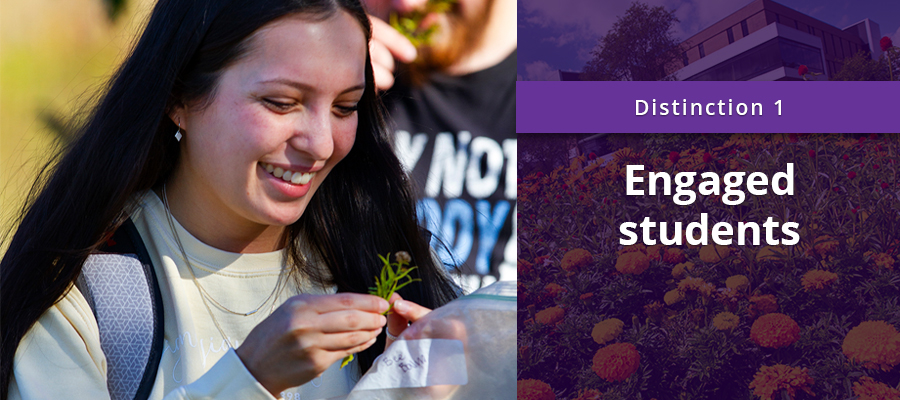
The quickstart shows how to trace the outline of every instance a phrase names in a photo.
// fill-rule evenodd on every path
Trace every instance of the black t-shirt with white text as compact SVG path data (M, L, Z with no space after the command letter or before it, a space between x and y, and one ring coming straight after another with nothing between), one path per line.
M420 221L436 238L432 243L445 264L460 266L461 272L472 277L489 275L494 278L511 279L515 278L516 238L515 232L516 190L515 76L516 51L497 65L468 75L452 76L433 73L424 85L412 87L401 83L402 79L383 96L389 112L397 153L406 168L411 170L420 197L417 205Z

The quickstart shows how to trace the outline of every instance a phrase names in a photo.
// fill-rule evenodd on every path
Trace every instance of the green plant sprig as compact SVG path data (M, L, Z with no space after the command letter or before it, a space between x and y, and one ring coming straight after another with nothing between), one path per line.
M424 10L416 10L401 16L396 13L391 13L389 22L391 26L410 40L415 47L421 47L430 44L432 35L439 30L439 25L433 24L425 29L421 25L423 20L429 14L439 14L448 12L457 0L429 0L426 5Z
M369 294L377 296L389 301L392 295L398 290L413 282L420 281L422 279L413 278L409 275L417 266L407 267L411 259L410 255L404 251L400 251L395 256L396 262L390 263L390 253L386 256L378 255L384 265L379 276L375 278L375 286L369 288ZM342 362L341 369L350 363L355 358L352 354L345 357ZM381 314L385 315L392 310L394 304L390 304L388 309ZM405 278L407 279L401 282Z

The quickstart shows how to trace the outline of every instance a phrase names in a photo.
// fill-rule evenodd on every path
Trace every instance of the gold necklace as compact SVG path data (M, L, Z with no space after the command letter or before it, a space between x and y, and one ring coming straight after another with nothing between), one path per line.
M241 316L249 316L255 314L261 309L271 300L275 297L283 283L284 268L282 268L275 286L272 291L263 301L258 307L248 312L240 312L229 309L217 301L202 287L197 279L182 243L175 227L173 217L169 207L165 183L162 189L163 201L166 211L167 220L183 259L192 277L192 279L199 292L202 301L217 329L231 348L235 348L215 317L207 301L207 299L219 308L229 313ZM272 307L274 311L274 301Z

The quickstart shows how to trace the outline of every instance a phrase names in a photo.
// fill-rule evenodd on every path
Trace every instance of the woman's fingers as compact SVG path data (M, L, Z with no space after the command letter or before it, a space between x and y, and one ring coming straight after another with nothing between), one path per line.
M408 320L394 311L392 310L388 315L386 328L387 332L394 336L399 336L406 328L409 324ZM398 293L393 293L389 301L392 304L403 299ZM389 338L387 339L386 348L394 341Z
M315 329L325 333L336 333L360 330L366 331L371 330L380 330L387 323L387 318L381 314L369 312L363 312L355 310L342 310L328 313L320 314L317 319L319 324Z
M349 355L356 354L361 352L367 349L376 343L377 337L376 337L356 347L342 350L338 350L330 353L334 356L335 361L339 360Z
M336 333L322 335L317 341L316 346L322 350L331 351L350 351L375 340L382 330L381 328L372 330Z
M410 323L413 323L428 314L431 310L409 301L403 300L399 294L394 293L390 299L390 301L393 306L392 310L388 315L387 328L387 332L394 336L398 336L406 330ZM392 344L394 340L387 338L385 346L387 348Z
M431 312L431 309L426 308L412 302L404 300L398 300L393 303L393 311L411 323L414 323L421 318Z
M344 356L362 351L373 344L387 322L387 318L380 314L388 309L390 303L376 296L351 293L342 293L331 295L299 295L291 298L253 329L236 351L241 360L250 372L266 389L275 394L289 387L301 385L319 375Z
M350 293L341 293L332 295L302 295L294 296L286 302L290 305L295 312L300 311L312 310L322 314L342 310L356 310L374 313L382 313L389 308L389 303L380 297L366 294Z

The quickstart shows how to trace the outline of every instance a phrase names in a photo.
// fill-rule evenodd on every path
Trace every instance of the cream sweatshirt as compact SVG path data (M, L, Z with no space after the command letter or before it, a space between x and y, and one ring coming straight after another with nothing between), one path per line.
M216 327L176 243L168 223L163 203L152 191L140 197L139 207L132 217L155 267L164 306L164 349L150 399L273 399L272 395L252 376ZM107 362L101 349L97 322L84 296L74 286L64 298L44 313L21 341L15 355L13 375L9 391L9 399L109 399L106 380ZM259 306L269 295L278 282L283 263L283 252L248 254L229 253L209 246L196 239L175 221L176 229L202 288L216 301L233 311L247 312ZM319 294L334 293L335 288L324 288L285 277L276 297L265 304L259 312L250 316L239 316L222 310L208 300L209 308L235 347L239 346L253 328L288 298L299 293ZM338 361L319 377L303 385L280 393L285 400L320 399L346 395L355 384L358 368L355 361L341 371Z

